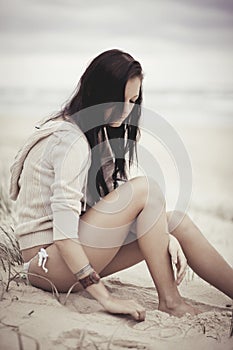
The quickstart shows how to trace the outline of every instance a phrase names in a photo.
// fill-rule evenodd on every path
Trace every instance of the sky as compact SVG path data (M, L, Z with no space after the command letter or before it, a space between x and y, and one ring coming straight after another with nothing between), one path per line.
M110 48L117 48L122 49L130 53L141 62L145 75L145 84L148 89L192 89L233 90L233 0L146 0L142 1L122 0L115 1L73 0L0 0L1 9L0 14L0 87L24 86L28 87L67 88L76 86L80 76L90 61L99 53Z

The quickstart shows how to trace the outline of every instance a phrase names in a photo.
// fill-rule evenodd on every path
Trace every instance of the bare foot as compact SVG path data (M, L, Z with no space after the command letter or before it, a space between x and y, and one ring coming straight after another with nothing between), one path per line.
M172 303L170 302L169 304L164 302L160 302L158 308L158 310L165 312L169 314L177 317L181 317L187 313L194 316L202 312L199 309L192 306L188 304L182 299L178 302Z

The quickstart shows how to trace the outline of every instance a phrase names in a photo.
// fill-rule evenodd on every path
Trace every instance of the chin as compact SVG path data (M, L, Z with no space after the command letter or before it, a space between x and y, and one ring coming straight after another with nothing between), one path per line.
M110 125L109 123L110 127L116 127L116 128L121 126L123 124L121 123L110 123Z

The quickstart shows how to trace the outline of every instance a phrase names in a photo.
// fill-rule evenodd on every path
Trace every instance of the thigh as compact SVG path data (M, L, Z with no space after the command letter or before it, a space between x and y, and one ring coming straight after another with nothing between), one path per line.
M32 285L48 291L52 290L50 281L55 285L59 292L67 292L72 285L77 282L74 276L68 268L66 264L62 258L56 246L53 244L46 248L46 250L49 256L48 260L46 264L46 268L48 268L48 273L44 272L41 267L38 266L38 257L36 256L32 261L30 265L29 273L35 274L40 277L33 276L29 274L29 279ZM105 277L114 273L130 267L138 263L144 259L137 242L135 234L131 232L129 232L124 243L113 257L109 263L102 270L98 271L101 277ZM74 287L73 291L78 291L83 290L79 283ZM95 261L93 261L92 264L96 270ZM93 256L90 256L89 259L91 261ZM46 281L49 280L50 282Z
M31 260L29 267L29 271L28 278L31 284L36 287L40 288L47 291L52 291L51 283L55 285L55 286L59 292L67 292L72 285L77 282L73 274L66 264L61 255L56 245L52 243L50 246L46 247L46 251L48 255L48 258L45 266L48 270L47 274L41 267L42 266L38 266L38 254ZM75 289L76 291L82 289L79 284Z
M80 217L79 228L79 239L88 257L92 258L96 265L97 270L101 271L119 249L125 241L126 237L130 231L135 232L135 223L138 215L143 208L146 200L147 192L146 187L147 185L144 177L139 177L133 179L122 185L107 195L94 206L88 210L85 214Z
M133 179L122 185L107 195L94 206L88 210L85 214L80 217L79 232L79 240L90 262L97 272L101 272L110 262L118 252L125 240L137 216L143 208L147 195L147 180L143 177L139 177ZM53 282L59 291L66 292L72 284L76 282L74 275L71 273L54 243L45 249L49 256L46 266L49 269L47 274L37 265L38 261L37 257L31 262L29 272L37 274L48 279ZM33 285L46 290L51 290L50 284L43 279L33 276L29 276L30 281Z

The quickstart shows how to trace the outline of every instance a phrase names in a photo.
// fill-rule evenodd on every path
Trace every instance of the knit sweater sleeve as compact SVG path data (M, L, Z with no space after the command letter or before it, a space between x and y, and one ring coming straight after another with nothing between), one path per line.
M51 198L51 206L53 217L53 241L71 238L78 238L78 232L79 216L81 213L81 200L84 195L83 190L87 178L90 161L89 147L86 140L83 135L76 134L71 132L59 132L54 136L57 137L57 141L51 153L51 161L54 172L54 181L51 186L52 197Z

